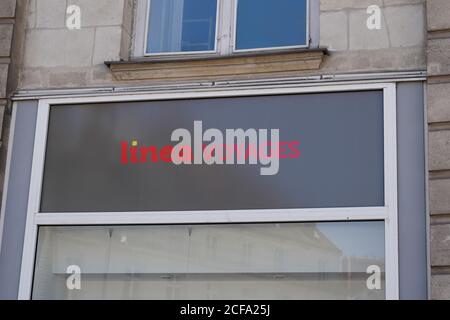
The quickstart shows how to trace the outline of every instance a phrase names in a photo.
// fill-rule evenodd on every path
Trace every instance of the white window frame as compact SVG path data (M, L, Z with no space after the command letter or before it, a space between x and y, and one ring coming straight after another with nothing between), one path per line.
M301 87L297 85L286 85L278 87L262 85L252 87L223 89L211 88L194 89L187 92L182 90L162 91L146 94L57 98L39 100L32 167L22 259L18 299L31 299L38 230L39 226L86 225L160 225L183 224L254 223L271 222L275 223L302 222L363 221L380 220L385 222L385 251L386 299L399 299L398 256L397 161L396 106L396 83L367 83L365 84L349 84L341 85L329 84ZM357 91L366 91L368 90L382 90L384 97L384 186L385 204L381 207L324 208L308 209L238 210L185 211L159 212L155 211L143 212L116 212L40 213L40 204L50 106L57 108L58 105L106 102L122 102L201 98L238 97L268 95Z
M310 37L311 21L311 11L310 0L306 0L307 11L306 15L307 19L306 24L306 44L302 45L261 48L249 49L236 49L237 17L238 0L217 0L215 47L214 50L206 51L163 52L159 53L153 53L147 52L148 32L150 15L149 10L151 0L138 0L137 3L134 39L134 57L163 57L216 56L224 56L241 53L262 52L268 52L288 50L309 48L311 41Z

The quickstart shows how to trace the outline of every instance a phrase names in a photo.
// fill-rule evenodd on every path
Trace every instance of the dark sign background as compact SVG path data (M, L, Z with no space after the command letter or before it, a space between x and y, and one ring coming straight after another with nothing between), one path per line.
M133 211L225 210L248 209L384 206L383 125L383 91L354 92L226 98L69 105L51 107L41 206L42 212ZM203 131L209 128L228 129L280 129L280 141L300 141L301 157L294 159L280 159L279 174L272 176L260 176L261 165L177 165L161 162L124 165L120 163L121 141L137 140L140 146L156 146L175 145L170 140L171 133L178 128L187 128L193 135L193 122L197 120L203 120Z

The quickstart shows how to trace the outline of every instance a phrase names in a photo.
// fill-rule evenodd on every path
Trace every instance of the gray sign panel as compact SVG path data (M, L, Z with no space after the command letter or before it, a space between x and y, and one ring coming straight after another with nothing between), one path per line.
M383 91L352 92L179 100L51 106L41 208L45 212L219 210L289 208L384 206L383 123ZM279 129L279 166L273 175L261 175L261 169L268 166L261 163L249 164L248 157L245 164L175 164L171 162L170 149L178 143L170 140L175 129L184 128L192 134L192 148L195 149L194 121L202 121L202 132L212 128L218 129L225 138L227 129L255 129L257 133ZM133 146L137 155L133 159ZM230 144L224 141L225 150ZM199 142L206 145L210 142Z

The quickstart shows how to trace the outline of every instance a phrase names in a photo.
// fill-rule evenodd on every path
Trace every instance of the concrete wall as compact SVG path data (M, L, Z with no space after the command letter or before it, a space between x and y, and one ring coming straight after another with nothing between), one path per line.
M323 72L343 73L354 72L418 70L425 69L425 0L320 0L321 7L320 22L320 45L336 50L324 61ZM372 5L378 5L381 10L381 30L368 30L367 25L367 8Z
M325 58L320 69L299 74L316 74L420 70L427 68L430 76L428 86L428 118L430 130L429 143L431 235L432 298L450 298L450 101L448 97L450 90L450 0L310 0L320 2L320 45L332 49L330 55ZM15 72L9 72L9 83L15 83L17 79L19 89L46 88L64 88L118 85L122 83L114 79L104 61L128 58L132 42L134 13L134 0L17 0L24 15L23 30L23 40L20 31L14 34L17 60L11 62L11 51L12 25L18 21L14 17L16 0L5 0L0 0L0 108L6 104L7 87L12 91L15 86L7 85L7 73L12 67ZM66 9L71 3L81 7L82 30L69 30L65 27ZM382 27L379 31L366 29L367 7L374 4L382 8ZM146 80L137 84L144 84L152 81ZM4 147L1 154L6 154Z
M450 299L450 0L427 0L428 25L428 74L429 74L427 95L428 99L429 147L430 192L431 236L432 297L436 299Z
M28 0L28 8L24 63L20 78L20 88L80 87L116 84L108 68L102 63L106 60L118 60L122 57L126 59L130 51L133 20L133 0ZM320 45L338 50L326 58L321 69L317 71L299 72L299 74L311 74L371 71L412 70L425 69L425 0L320 0ZM69 30L65 28L66 7L71 4L80 5L82 26L81 30ZM366 8L373 4L378 4L382 9L382 30L368 30L366 26L367 15Z

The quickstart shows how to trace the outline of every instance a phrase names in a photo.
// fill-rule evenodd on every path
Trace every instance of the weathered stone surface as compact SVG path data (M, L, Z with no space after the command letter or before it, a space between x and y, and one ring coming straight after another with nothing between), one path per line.
M369 30L367 27L367 20L368 16L366 10L353 10L350 12L349 23L349 46L350 50L371 50L385 48L390 48L389 38L386 26L386 21L383 14L382 17L381 23L383 27L379 30Z
M26 42L24 63L26 67L42 67L63 66L65 62L65 58L62 52L61 48L65 42L66 34L65 30L30 30L26 35Z
M43 29L29 30L26 37L26 43L24 63L26 67L54 67L58 66L65 67L73 67L88 66L92 64L92 58L94 39L94 34L95 30L92 28L83 28L80 30L54 29Z
M132 47L133 41L132 37L129 33L124 30L123 31L121 35L120 52L120 58L125 61L129 60L129 59L132 54Z
M65 24L66 10L66 2L59 0L37 0L36 3L36 28L64 28Z
M16 0L1 0L0 3L0 18L12 18L15 16Z
M48 87L48 79L49 71L45 72L44 69L38 68L22 68L19 79L19 87L25 89L29 89L44 88Z
M0 98L5 98L6 96L6 87L8 72L9 68L9 64L7 63L0 63Z
M133 0L125 0L124 3L123 22L123 24L124 30L130 34L132 34L133 30L133 24L134 18L133 20L134 11Z
M81 18L82 28L84 27L105 26L122 25L123 21L124 0L94 0L96 1L88 0L68 0L68 5L74 4L79 6L81 10Z
M95 42L93 58L93 64L102 64L106 61L119 60L120 58L120 46L122 34L122 28L119 26L113 26L111 27L100 27L96 28L95 38Z
M67 70L62 70L60 71L55 71L49 74L48 78L48 82L51 87L59 87L63 85L68 86L72 85L76 86L80 83L86 83L87 81L87 74L84 72L75 70L71 71Z
M429 186L430 200L429 198L430 206L430 211L432 215L445 214L450 214L450 179L439 179L437 180L432 180L429 182Z
M352 51L338 51L333 53L325 58L324 63L321 68L321 72L372 72L384 70L395 70L399 71L406 70L419 70L426 67L425 55L425 48L421 47L410 47L406 48L394 48L374 50Z
M110 70L106 65L102 64L101 65L97 65L92 68L91 67L89 81L93 84L110 84L114 82L113 76Z
M387 6L410 4L420 4L418 3L425 4L426 0L384 0L384 4Z
M424 8L422 4L417 5L399 6L387 7L384 9L391 46L396 47L405 47L420 46L424 44L426 39L425 35L426 29L424 15Z
M422 4L427 0L366 0L320 0L320 7L322 11L326 11L330 10L334 11L336 10L351 9L365 9L372 5L377 5L382 8L389 6L407 5L414 4Z
M450 122L450 83L446 83L445 79L450 73L450 37L447 32L450 27L450 0L427 0L427 21L429 34L428 45L428 74L433 77L434 83L429 83L427 87L428 121L432 123L443 123L442 129L446 128L445 122ZM446 274L450 266L450 224L437 224L430 227L431 237L430 241L432 274L431 281L431 299L450 299L450 274ZM450 130L429 132L429 170L443 170L443 178L450 167ZM439 179L429 181L430 211L435 218L441 215L445 220L450 211L450 179Z
M336 51L326 57L320 71L315 72L310 69L309 74L343 72L375 72L389 70L418 70L426 67L423 33L424 0L321 0L320 39L322 46L328 46ZM88 83L78 83L79 86L98 83L107 84L107 78L113 82L123 78L119 77L112 78L104 75L103 60L127 59L132 44L133 0L67 0L67 5L75 4L81 7L82 32L74 34L65 33L64 18L63 6L59 2L46 21L39 13L39 9L48 11L49 4L56 0L46 0L38 5L36 0L29 0L28 17L28 28L33 28L33 32L29 31L25 44L25 65L28 70L22 78L22 83L30 84L26 76L38 74L36 70L40 69L40 75L44 78L41 86L49 82L49 72L59 74L68 68L77 67L87 70ZM371 31L366 28L367 13L365 8L374 4L382 7L383 27L381 31ZM294 67L295 61L284 64L285 72L280 69L273 73L255 73L254 77L262 77L266 74L273 76L283 76L298 75L299 64L305 64L301 61ZM163 74L161 79L156 75L147 80L151 82L164 81L170 76ZM196 70L193 77L183 76L182 79L210 79L200 77ZM94 72L85 68L96 68L100 65L99 77L93 76ZM236 78L230 70L221 77L232 79ZM249 78L252 66L245 66L245 73ZM142 70L141 75L133 76L129 74L127 78L138 78L148 71ZM57 85L59 76L55 76L51 83ZM66 42L66 38L73 38L71 43ZM90 30L83 33L84 28ZM53 46L57 50L50 50ZM76 77L81 80L85 77ZM119 40L119 27L121 30ZM45 30L40 27L46 26Z
M333 11L345 9L362 9L366 8L371 5L374 5L383 6L383 0L320 0L320 8L322 11L326 11L331 10Z
M424 8L423 1L398 1L383 5L382 1L377 2L371 1L335 1L331 2L322 2L322 10L341 10L339 11L321 12L321 43L331 43L331 39L342 40L337 43L343 43L342 38L346 39L347 32L349 32L350 50L360 50L375 49L391 47L401 47L422 46L425 42L425 33ZM366 8L375 4L379 5L381 10L382 18L380 30L369 30L367 27L368 16ZM349 15L349 27L345 27L346 20L344 16ZM335 45L335 49L344 50L347 47ZM343 10L343 8L348 8L348 10ZM397 4L404 4L400 6Z
M428 120L430 123L437 122L445 122L450 121L450 83L441 83L439 84L428 84L427 88L427 92L428 102L427 100L428 108Z
M79 30L67 31L70 34L66 41L64 45L65 59L66 59L65 64L66 67L83 67L92 65L93 50L95 30L92 28L83 28Z
M206 60L159 62L161 61L128 63L114 63L110 65L111 70L114 76L118 80L177 80L202 79L215 79L222 76L234 77L263 74L271 74L287 72L300 72L310 70L316 70L320 67L323 57L323 51L306 52L284 53L268 55L260 55L241 57L230 57Z
M440 274L438 275L432 275L431 280L431 298L434 300L449 300L450 298L450 275L446 274Z
M327 48L337 50L348 50L348 35L347 31L348 19L346 12L323 12L320 17L320 45Z
M27 14L25 18L26 22L26 28L32 29L36 27L37 13L37 1L39 0L30 0L28 1L27 10Z

